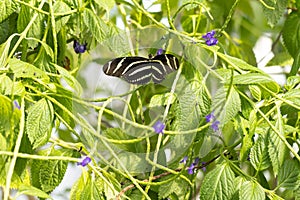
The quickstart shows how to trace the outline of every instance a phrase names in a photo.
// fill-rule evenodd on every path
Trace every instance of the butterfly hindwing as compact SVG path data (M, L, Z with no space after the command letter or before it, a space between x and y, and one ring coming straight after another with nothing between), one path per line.
M122 57L114 59L105 64L103 68L104 73L108 75L113 76L120 77L124 79L129 83L134 84L145 84L151 81L151 80L155 83L159 83L164 80L165 76L173 71L178 70L179 63L176 57L170 54L162 54L154 57L150 59L142 57Z

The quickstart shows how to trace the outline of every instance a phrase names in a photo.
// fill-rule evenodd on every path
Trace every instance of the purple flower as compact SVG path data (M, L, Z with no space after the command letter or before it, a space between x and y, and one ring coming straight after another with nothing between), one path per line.
M214 37L215 33L215 31L213 30L209 32L208 32L204 35L201 37L206 40Z
M14 100L14 106L18 109L20 110L20 105L19 105L17 100Z
M213 112L212 112L205 117L206 121L206 122L210 122L214 121L215 117Z
M180 162L180 163L184 163L185 164L188 158L188 156L184 156L184 157Z
M220 123L221 122L217 120L215 121L211 124L211 128L215 131L219 130L219 127L218 127Z
M202 36L203 39L205 39L205 43L209 46L212 46L217 44L218 43L218 39L214 37L214 36L216 32L213 30L209 32Z
M154 125L153 127L155 132L159 134L161 133L162 135L165 127L165 124L158 120Z
M77 54L80 53L84 53L87 49L87 43L81 44L76 40L74 40L73 46L74 50Z
M157 50L157 55L162 55L164 52L165 51L161 48Z
M212 46L217 44L218 43L218 39L213 37L211 38L206 40L205 42L208 46Z
M88 157L86 157L81 161L83 162L78 162L77 165L80 165L84 167L89 163L91 162L91 158L87 156Z
M187 168L188 174L193 174L194 172L195 165L193 163Z

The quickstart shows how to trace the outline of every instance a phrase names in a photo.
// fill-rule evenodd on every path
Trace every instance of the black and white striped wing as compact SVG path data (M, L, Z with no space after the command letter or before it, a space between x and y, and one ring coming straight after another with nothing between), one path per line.
M112 60L111 60L104 65L103 68L104 73L107 75L113 76L120 77L125 73L124 70L127 70L132 67L132 64L137 63L144 62L148 62L148 59L143 57L119 57L121 58L116 58Z
M103 68L104 73L108 75L113 76L124 78L128 82L132 84L145 84L151 81L151 80L155 83L159 83L164 80L165 76L178 68L179 64L177 58L170 54L161 54L163 55L158 55L151 59L140 57L123 57L114 59L105 64Z

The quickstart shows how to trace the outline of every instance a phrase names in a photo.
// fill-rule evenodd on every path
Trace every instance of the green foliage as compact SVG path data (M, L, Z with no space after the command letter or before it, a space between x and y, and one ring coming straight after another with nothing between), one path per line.
M170 0L166 1L80 0L39 0L1 0L0 5L0 184L4 200L13 199L21 195L30 195L43 199L58 199L52 192L59 186L69 192L60 195L67 199L170 199L174 200L197 199L300 199L300 134L300 91L299 87L300 45L299 0L260 0L256 1L238 0ZM176 56L180 64L179 69L168 75L161 84L150 83L138 86L129 84L119 78L108 79L101 71L104 64L115 57L155 55L159 49ZM272 41L271 50L274 56L265 66L277 65L283 68L281 85L272 72L260 67L263 63L257 58L262 57L259 53L254 54L253 47L260 49L257 41L266 36ZM81 175L70 188L63 188L62 180L70 178L65 175L68 166L75 164ZM215 31L216 45L208 46L204 37L211 30ZM97 62L97 69L91 72L91 62ZM79 45L81 52L75 52L73 45ZM9 193L14 188L17 193ZM291 66L290 72L286 67Z

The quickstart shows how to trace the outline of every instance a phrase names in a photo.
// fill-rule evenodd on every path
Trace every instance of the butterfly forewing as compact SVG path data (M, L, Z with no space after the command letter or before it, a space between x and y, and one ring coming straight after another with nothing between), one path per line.
M120 77L123 73L123 72L127 67L133 63L140 62L147 62L148 60L147 58L141 57L119 57L121 58L116 58L108 62L103 66L103 70L105 74L112 76Z
M164 80L165 76L175 70L178 69L179 63L176 57L170 54L161 54L163 55L158 55L151 59L140 57L122 57L114 59L105 64L103 68L104 73L108 75L113 76L124 78L128 82L132 84L145 84L151 81L151 80L155 83L159 83Z

